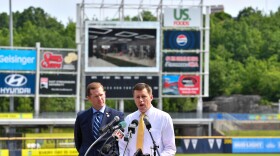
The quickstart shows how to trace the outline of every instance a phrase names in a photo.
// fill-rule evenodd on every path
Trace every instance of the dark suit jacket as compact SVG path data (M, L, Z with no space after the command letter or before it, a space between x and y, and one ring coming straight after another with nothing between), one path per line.
M89 147L96 141L93 137L92 126L92 124L93 112L91 107L90 109L80 112L77 115L75 123L74 135L75 143L76 148L79 153L79 156L84 156ZM103 116L102 122L100 128L101 128L109 123L113 120L115 116L119 116L120 117L120 121L124 121L124 113L108 107L106 106ZM93 146L87 155L88 156L98 156L102 146L107 139L111 136L112 136L112 133L108 133ZM114 124L116 125L120 122L118 122ZM117 146L117 142L115 142L116 144L115 145Z

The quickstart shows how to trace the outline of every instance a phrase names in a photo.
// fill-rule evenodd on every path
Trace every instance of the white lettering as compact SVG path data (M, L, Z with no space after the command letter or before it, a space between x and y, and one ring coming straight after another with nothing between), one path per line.
M165 67L199 67L198 63L196 62L183 63L181 62L179 63L165 62Z
M29 88L0 88L0 94L31 94L31 89Z
M235 143L234 146L236 148L262 148L263 147L263 143L261 142L237 142L239 143Z
M13 55L3 56L5 55L0 55L0 63L20 63L21 65L32 64L36 62L34 62L35 58L36 57L20 57L16 55L12 56Z

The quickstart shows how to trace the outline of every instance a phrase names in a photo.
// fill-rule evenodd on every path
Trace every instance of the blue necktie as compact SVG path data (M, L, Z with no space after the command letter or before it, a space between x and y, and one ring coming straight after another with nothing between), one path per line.
M95 113L96 115L94 119L93 118L92 128L93 132L93 136L95 140L98 139L99 135L99 130L101 123L101 115L102 113L98 111L98 112Z

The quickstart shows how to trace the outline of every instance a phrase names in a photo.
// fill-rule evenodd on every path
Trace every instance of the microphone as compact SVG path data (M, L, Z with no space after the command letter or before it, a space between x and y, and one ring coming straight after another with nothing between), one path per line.
M112 135L117 141L123 138L124 137L124 133L119 129L116 129L112 134Z
M155 144L157 143L155 141L150 130L151 128L151 124L148 120L148 118L146 115L143 119L144 121L145 126L146 124L146 128L147 128L151 138L154 146L150 148L154 150L154 155L156 155L156 151L159 156L160 156L160 154L158 150L159 146Z
M115 122L117 122L121 119L117 116L115 116L113 120L109 123L101 128L100 131L101 132L103 133L108 131L108 129L112 129L110 128L114 125L112 124L115 124Z
M131 133L135 134L135 129L138 125L138 119L137 121L136 119L132 121L128 128L128 131L131 131Z
M126 122L124 121L120 122L119 121L118 125L115 126L111 128L111 130L122 129L126 127Z
M105 155L107 156L109 154L111 156L111 155L113 156L112 153L112 152L116 154L116 156L118 155L115 152L115 144L116 142L114 141L118 141L118 140L123 138L124 134L122 129L117 129L111 134L113 135L108 138L107 139L102 146L98 156L102 155L106 156ZM113 142L107 144L107 143L111 138L115 138L113 140ZM105 132L104 134L106 134Z
M105 144L102 149L102 151L101 149L102 154L106 155L109 154L110 150L111 150L112 146L111 144Z
M128 128L128 133L125 135L124 140L124 141L128 142L131 137L131 134L135 134L135 129L138 125L138 120L134 119L131 123Z
M134 154L133 156L142 156L143 154L141 148L137 149L137 150Z
M144 124L145 124L147 129L150 130L151 126L151 125L146 116L145 116L143 120L144 120Z

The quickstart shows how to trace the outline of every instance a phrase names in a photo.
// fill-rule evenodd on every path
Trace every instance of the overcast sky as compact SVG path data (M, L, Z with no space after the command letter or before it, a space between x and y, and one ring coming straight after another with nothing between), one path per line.
M12 12L18 11L22 12L25 9L29 8L30 6L39 7L43 9L47 13L51 16L56 18L57 20L62 22L63 24L67 24L69 19L76 21L76 3L82 3L83 0L11 0L12 4ZM225 12L230 14L235 17L239 12L241 10L249 6L267 13L271 11L276 12L280 4L280 0L203 0L204 5L224 5ZM111 10L101 11L98 9L94 9L92 8L87 10L86 14L90 19L94 16L98 18L104 18L109 16L114 18L118 18L118 14L117 10ZM1 2L0 9L0 13L6 12L9 13L9 4L10 0L0 0ZM196 5L201 1L197 0L183 0L184 4L192 5ZM127 9L126 15L134 16L137 15L138 10ZM177 0L163 0L164 4L177 4L181 1ZM160 0L144 0L144 4L157 4ZM103 0L106 3L119 4L121 0ZM84 0L85 3L97 3L101 4L102 0ZM125 3L129 3L138 4L140 0L125 0Z

